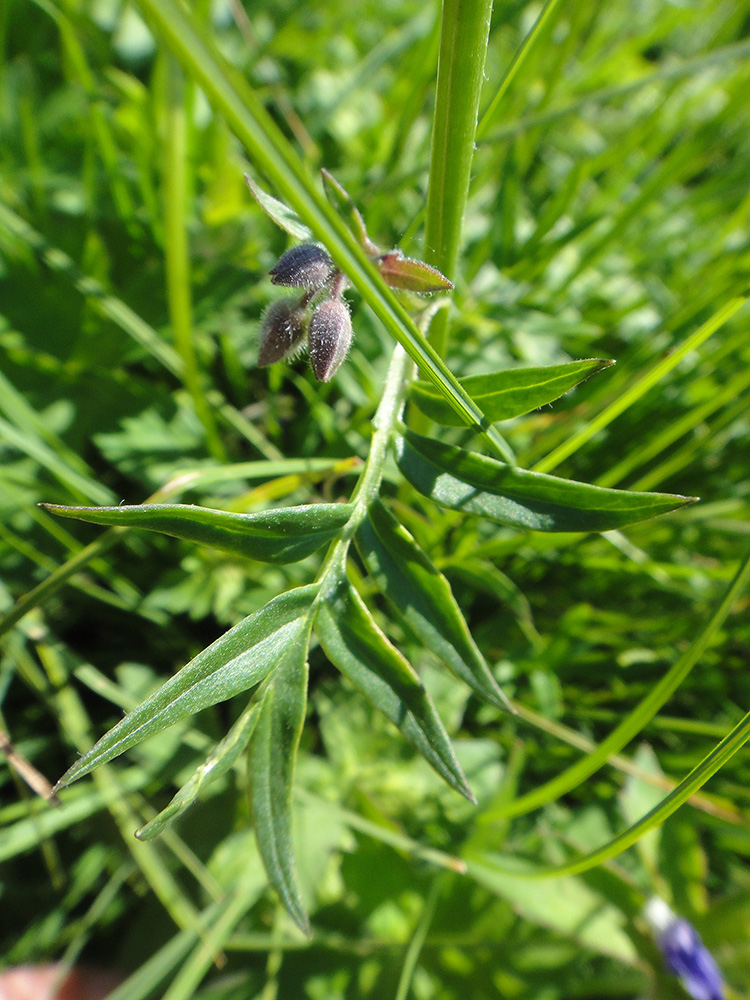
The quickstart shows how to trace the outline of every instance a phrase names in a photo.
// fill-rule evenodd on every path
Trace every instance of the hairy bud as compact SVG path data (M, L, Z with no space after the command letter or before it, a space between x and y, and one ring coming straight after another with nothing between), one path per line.
M333 268L333 263L325 250L313 244L299 244L286 251L269 273L273 284L291 287L304 287L311 290L319 290L329 281Z
M265 312L262 320L258 361L259 367L264 367L286 358L300 346L306 332L306 312L297 299L287 298L272 303Z
M349 351L353 334L349 310L343 301L334 298L322 302L315 310L311 319L308 337L310 359L313 372L317 380L326 382L330 380L338 369Z

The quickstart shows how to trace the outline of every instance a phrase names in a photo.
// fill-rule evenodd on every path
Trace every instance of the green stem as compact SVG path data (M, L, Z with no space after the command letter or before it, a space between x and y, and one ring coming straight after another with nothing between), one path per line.
M493 0L444 0L443 7L440 49L425 227L425 259L451 278L456 283L463 220L468 194L475 139L479 101L482 85ZM443 310L435 317L428 339L439 356L444 357L448 338L448 312Z
M384 392L373 419L374 430L367 459L351 497L354 508L338 539L333 542L318 575L320 587L316 601L324 598L329 588L335 586L345 572L345 564L350 542L366 515L369 507L378 496L383 477L389 444L402 412L406 388L413 373L413 364L402 347L396 345L386 376Z
M182 376L196 413L205 430L207 442L213 457L220 461L226 460L226 455L202 386L194 345L190 288L190 264L185 218L187 199L187 147L188 133L184 97L184 83L181 69L171 55L168 59L168 82L164 196L165 206L165 256L168 304L177 351L183 362Z

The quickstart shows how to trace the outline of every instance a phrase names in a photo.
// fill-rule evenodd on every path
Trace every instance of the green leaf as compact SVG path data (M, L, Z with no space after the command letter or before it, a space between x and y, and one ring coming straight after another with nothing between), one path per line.
M313 240L313 234L310 228L303 223L295 211L285 204L272 196L259 187L246 172L244 178L249 189L258 204L278 226L298 240L309 241Z
M224 739L219 742L212 752L160 813L135 833L136 837L143 842L159 835L178 817L194 803L206 785L227 773L233 766L248 744L258 719L259 704L251 703L234 724Z
M376 501L369 509L368 516L357 532L356 543L369 572L382 592L418 638L444 662L455 674L482 697L504 708L510 708L472 637L465 620L454 598L448 581L436 568L408 532L392 516L380 502Z
M308 630L307 613L318 589L315 585L295 589L270 601L264 608L240 622L199 654L151 696L129 713L70 768L57 784L56 789L66 786L150 736L205 708L227 699L258 684L284 659L286 652Z
M667 512L693 502L697 499L668 494L633 492L603 488L515 468L490 458L407 431L405 437L397 438L395 445L397 462L406 479L421 493L445 507L486 517L503 524L544 531L604 531L617 528Z
M488 853L482 856L482 860L467 860L468 876L494 894L508 901L515 911L531 922L572 938L581 946L612 957L629 964L637 964L637 953L628 935L626 917L619 909L606 903L601 894L590 887L581 878L569 877L547 883L515 874L508 874L495 868L492 863L496 856Z
M384 280L390 287L407 290L422 294L454 289L454 284L436 268L429 265L422 261L406 257L398 249L382 255L376 263ZM442 398L438 392L436 398ZM464 422L459 420L459 425ZM452 411L452 407L447 408Z
M490 422L505 420L524 414L553 401L593 374L615 364L611 360L588 359L568 363L537 367L523 367L466 377L458 381L477 404ZM445 425L460 426L464 423L438 390L430 383L419 381L411 385L410 398L422 412L435 421Z
M346 580L340 580L335 589L320 600L315 621L315 631L328 658L343 673L399 728L404 736L425 758L447 783L471 801L475 801L456 758L448 736L430 698L416 673L380 630L362 600Z
M305 934L310 935L309 921L301 900L293 849L291 816L294 772L299 742L305 716L308 678L307 657L311 621L309 617L304 628L285 646L282 659L269 679L256 729L251 744L249 760L252 810L257 844L270 882L277 891L290 915Z
M371 256L380 253L379 249L370 239L362 216L348 193L344 188L325 168L321 170L324 190L327 198L332 207L339 213L346 222L350 230L366 253Z
M242 514L183 504L148 504L107 507L76 507L48 504L40 504L52 513L102 525L144 528L269 563L286 563L303 559L334 538L349 518L352 508L343 504L316 504L270 510L252 514Z

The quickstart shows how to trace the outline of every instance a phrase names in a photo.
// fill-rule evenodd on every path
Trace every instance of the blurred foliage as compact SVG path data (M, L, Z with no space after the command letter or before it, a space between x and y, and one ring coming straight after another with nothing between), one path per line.
M549 866L591 849L651 808L655 780L680 780L750 707L748 597L742 596L692 672L628 756L539 811L508 820L507 803L555 777L631 712L701 631L735 572L750 535L750 350L746 308L670 367L684 340L747 288L750 273L750 59L750 4L742 2L576 4L562 0L525 57L495 114L480 124L456 293L449 366L457 375L598 356L618 361L558 402L504 426L523 465L605 485L700 495L701 505L606 536L524 534L433 507L398 507L406 526L448 578L498 682L547 726L510 719L437 671L431 654L389 623L390 635L422 676L455 742L478 808L445 787L314 648L310 658L310 698L297 779L297 855L315 938L300 936L268 889L254 844L241 767L211 786L176 832L142 845L131 834L165 804L245 707L231 701L161 734L66 793L64 807L49 810L4 768L0 843L6 964L55 958L118 967L133 974L115 997L292 997L534 998L680 997L638 915L645 899L656 892L697 925L737 997L750 992L749 756L741 751L712 781L706 795L605 868L548 882L501 875L488 862L502 854ZM334 383L315 384L304 361L260 371L255 366L259 316L274 294L266 273L288 243L247 195L243 151L189 78L180 93L186 155L182 217L190 249L189 320L199 390L210 406L200 413L170 312L168 262L176 253L167 213L170 145L174 140L174 64L133 7L113 0L9 0L0 13L0 349L0 609L4 612L101 533L91 526L55 521L36 503L138 503L189 471L179 499L234 511L348 498L354 464L334 466L338 459L364 458L392 342L351 292L356 340ZM117 538L4 637L0 667L3 722L17 750L54 779L102 732L225 629L285 590L308 583L319 559L274 568L167 537L127 533ZM420 258L439 27L437 3L299 3L196 3L207 32L314 168L327 167L353 194L376 241ZM540 10L539 4L496 3L491 27L484 109ZM226 463L252 463L228 479L210 475ZM330 468L307 472L295 459L330 459ZM662 362L665 375L641 393L637 387Z

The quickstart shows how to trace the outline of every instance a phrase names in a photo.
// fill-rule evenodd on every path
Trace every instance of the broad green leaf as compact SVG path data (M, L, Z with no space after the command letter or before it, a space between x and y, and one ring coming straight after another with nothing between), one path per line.
M633 492L603 488L515 468L490 458L407 431L405 437L397 438L395 445L397 462L406 479L421 493L445 507L486 517L503 524L544 531L604 531L614 529L676 509L697 499L668 494Z
M297 239L304 241L309 241L313 239L313 233L299 218L295 211L270 195L257 185L248 174L243 174L249 189L259 205L278 226Z
M256 724L260 705L253 702L245 710L232 727L224 739L220 741L188 781L178 791L167 806L153 819L136 832L136 837L143 841L151 839L162 833L171 823L194 803L205 786L227 773L233 766L248 744Z
M626 918L622 911L604 901L601 895L579 878L567 877L546 883L516 874L509 874L494 867L495 854L485 854L481 861L467 860L467 875L494 894L508 901L518 913L531 922L572 938L582 946L630 964L637 964L637 955L627 932Z
M475 801L456 758L448 736L430 698L416 673L378 627L363 601L346 580L341 580L333 591L319 601L315 622L315 631L328 658L343 673L399 728L404 736L425 758L447 783L471 801Z
M466 377L458 381L477 404L490 422L505 420L527 413L557 399L589 376L616 363L609 360L588 359L569 363L538 367L523 367ZM459 426L463 424L455 411L432 384L419 380L411 385L410 397L420 410L436 422L446 425Z
M448 581L436 568L407 531L392 516L380 502L376 501L369 509L368 516L357 532L356 542L368 570L382 592L418 638L431 650L462 680L481 696L502 707L509 708L508 704L472 638L465 620L453 596Z
M310 622L308 617L305 628L290 642L285 645L283 657L270 677L251 744L249 760L251 802L257 843L271 885L275 888L289 913L303 932L310 936L309 922L301 900L293 849L291 816L294 772L299 741L305 717L308 674L307 662Z
M307 614L318 588L314 585L295 589L270 601L264 608L240 622L199 654L144 702L129 713L68 770L55 787L60 789L88 773L101 764L114 758L146 738L205 708L225 700L258 684L284 659L287 649L308 633Z
M40 504L52 513L102 525L145 528L268 563L286 563L303 559L334 538L349 518L352 508L343 504L316 504L269 510L252 514L242 514L183 504L148 504L107 507L75 507L47 504Z

